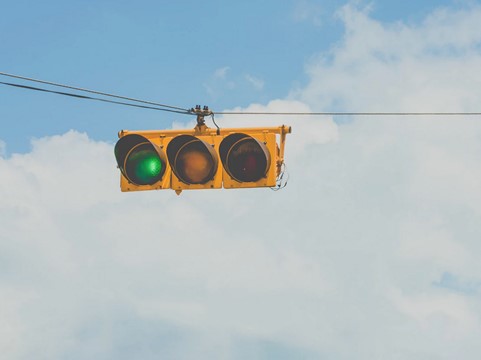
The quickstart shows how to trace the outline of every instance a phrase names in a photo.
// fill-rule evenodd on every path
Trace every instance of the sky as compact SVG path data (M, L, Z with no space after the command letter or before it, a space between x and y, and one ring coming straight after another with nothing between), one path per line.
M0 91L0 352L3 359L354 359L479 359L481 322L481 118L477 116L377 117L373 116L259 117L244 115L216 117L221 127L291 125L293 130L286 138L286 163L290 177L286 188L276 193L268 189L185 191L179 196L172 191L121 193L113 149L119 129L193 128L193 117L114 105L1 86ZM53 1L32 4L26 1L2 2L0 71L189 108L199 103L217 111L283 111L481 112L481 4L475 1L428 1L404 4L392 1L316 1L202 2L166 2L86 1L78 3ZM0 81L27 83L0 76Z

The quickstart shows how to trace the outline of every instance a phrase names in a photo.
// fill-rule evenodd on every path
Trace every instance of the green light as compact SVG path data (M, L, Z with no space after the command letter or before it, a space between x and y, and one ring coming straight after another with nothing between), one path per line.
M132 149L126 160L125 169L130 181L138 185L151 185L160 180L163 172L163 164L157 152L152 148L150 144L143 143Z

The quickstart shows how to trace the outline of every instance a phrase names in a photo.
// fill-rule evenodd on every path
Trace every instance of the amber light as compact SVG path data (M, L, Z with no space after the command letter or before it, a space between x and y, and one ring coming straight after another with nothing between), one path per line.
M192 136L185 135L175 138L169 145L167 151L168 157L173 171L179 180L187 184L204 184L212 180L216 172L218 162L216 153L213 151L212 146L201 140Z

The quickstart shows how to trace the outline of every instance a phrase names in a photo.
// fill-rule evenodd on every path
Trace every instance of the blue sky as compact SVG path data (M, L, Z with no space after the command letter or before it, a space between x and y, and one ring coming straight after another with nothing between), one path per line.
M155 101L187 108L200 104L219 110L256 103L266 103L272 99L285 97L295 88L304 86L308 81L305 71L306 64L316 55L329 51L344 35L343 23L337 14L344 2L334 1L290 1L232 2L214 1L201 3L185 1L179 3L150 1L134 4L124 1L102 1L76 3L56 1L37 3L18 1L5 4L0 27L2 47L2 71L82 87ZM0 116L11 121L3 121L0 129L9 153L28 151L31 138L64 132L71 129L88 132L93 138L114 141L119 128L147 128L168 126L175 116L59 97L2 87L2 105ZM451 5L451 1L432 1L401 3L395 1L380 1L370 3L372 17L385 22L405 21L409 23L419 22L436 6ZM33 120L31 113L38 115ZM463 7L457 1L456 7Z
M5 360L44 359L393 359L479 359L481 323L481 229L481 126L480 117L252 117L240 115L217 118L222 127L291 125L294 132L287 137L286 161L290 175L288 187L276 193L268 189L185 191L179 197L172 191L121 193L113 152L118 130L193 127L192 118L0 86L0 353ZM184 107L207 104L214 110L263 111L480 111L481 86L481 5L474 1L432 1L401 3L392 1L352 2L302 0L280 2L145 2L133 5L124 1L68 2L5 2L0 15L1 71Z

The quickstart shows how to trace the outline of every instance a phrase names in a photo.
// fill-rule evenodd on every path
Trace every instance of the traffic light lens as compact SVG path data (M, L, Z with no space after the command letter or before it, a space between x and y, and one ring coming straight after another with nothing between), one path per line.
M164 166L159 156L149 143L143 143L132 149L125 161L125 169L130 181L138 185L152 185L161 179Z
M215 161L202 142L194 140L187 143L180 149L176 157L174 165L179 178L184 182L188 184L203 184L211 180L215 172Z
M267 167L267 159L265 154L257 142L251 138L244 138L235 144L229 152L227 160L227 166L232 176L239 181L244 182L254 182L260 180L263 176L264 178Z

